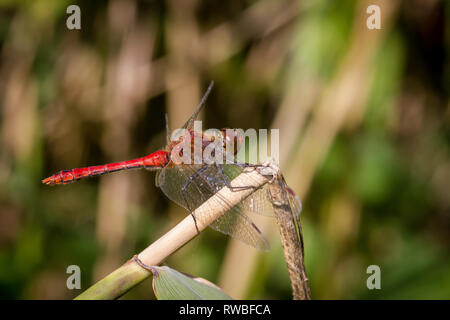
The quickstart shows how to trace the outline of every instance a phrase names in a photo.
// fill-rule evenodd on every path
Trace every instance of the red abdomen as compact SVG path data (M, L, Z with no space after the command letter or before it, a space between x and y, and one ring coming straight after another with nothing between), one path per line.
M118 171L137 168L156 169L164 167L169 161L169 157L166 151L161 150L141 158L103 165L86 167L84 168L77 168L69 170L64 170L49 177L42 180L42 183L49 185L66 184L88 177L95 176Z

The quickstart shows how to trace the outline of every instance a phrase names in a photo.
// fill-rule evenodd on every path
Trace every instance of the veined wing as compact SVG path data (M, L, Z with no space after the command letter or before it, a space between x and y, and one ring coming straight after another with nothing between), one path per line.
M270 196L267 183L261 188L257 190L241 202L241 208L247 213L253 213L265 216L273 217L274 215L273 205L270 201ZM243 166L232 164L227 164L222 166L223 170L229 181L230 181L237 177L243 170Z
M274 211L268 184L266 184L241 202L241 205L245 212L250 212L262 215L270 216L274 216ZM297 218L300 214L302 209L302 204L299 197L287 184L283 176L279 182L286 195L292 212ZM231 164L232 165L223 165L226 174L231 180L238 176L246 165L239 164L235 165Z
M195 121L199 113L205 104L208 97L214 84L214 83L215 82L211 81L205 93L196 109L189 119L186 122L183 126L182 128L185 129L192 129L194 121Z
M223 165L226 177L223 176L218 165L206 165L187 165L166 167L157 175L158 185L169 198L186 209L191 212L208 200L227 184L227 179L232 179L228 174L237 172L225 167L229 165ZM252 246L266 251L270 247L261 232L245 213L246 211L241 202L235 206L214 222L210 226L217 231L227 234ZM213 212L219 206L231 206L228 200L223 197L215 197L215 202L209 201L210 211Z
M292 213L298 218L301 212L302 208L302 204L300 199L298 195L289 187L284 179L284 177L282 177L280 182L286 193Z

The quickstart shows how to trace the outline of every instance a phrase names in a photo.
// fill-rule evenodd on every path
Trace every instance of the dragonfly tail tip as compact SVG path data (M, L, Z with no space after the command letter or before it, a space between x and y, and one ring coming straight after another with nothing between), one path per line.
M43 184L48 185L52 185L54 184L54 180L53 177L48 177L42 180L42 182Z

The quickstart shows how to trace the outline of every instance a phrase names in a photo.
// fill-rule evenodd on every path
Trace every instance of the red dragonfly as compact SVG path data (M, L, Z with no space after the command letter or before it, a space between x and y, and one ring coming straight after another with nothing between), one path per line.
M61 171L41 181L45 184L52 185L67 184L85 178L128 169L143 168L150 170L159 170L156 176L156 183L169 198L192 213L198 207L213 196L218 191L226 186L230 186L230 181L239 175L247 165L236 162L222 164L214 163L188 164L175 162L171 155L183 156L178 148L183 137L171 142L168 134L166 148L136 159L102 165L87 167ZM258 228L251 220L247 214L251 212L266 215L273 215L273 206L269 199L266 187L257 190L210 225L214 229L259 249L266 250L270 249L268 243ZM205 103L213 85L212 81L195 111L182 128L186 130L191 139L200 134L203 149L214 141L214 138L194 130L194 122ZM301 202L294 192L286 184L286 189L293 212L298 216L301 210ZM239 149L240 142L236 136L232 137L237 147L232 150L234 157ZM217 205L221 206L228 203L227 199L219 199ZM223 137L223 141L230 139L228 135ZM222 134L230 132L223 129Z

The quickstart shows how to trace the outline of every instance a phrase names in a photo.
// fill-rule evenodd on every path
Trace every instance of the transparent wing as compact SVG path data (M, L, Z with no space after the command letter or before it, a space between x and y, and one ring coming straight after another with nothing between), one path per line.
M250 245L259 249L264 250L269 250L269 245L267 241L263 236L261 231L259 229L251 220L247 215L243 214L242 209L239 204L210 225L210 227L217 231L221 232Z
M268 192L268 187L267 185L262 188L254 192L251 196L247 197L244 201L241 202L242 207L246 210L244 211L250 213L255 213L260 215L274 217L274 213L273 206L269 199L270 199Z
M282 187L285 189L291 209L292 213L298 218L300 214L302 209L302 205L301 201L299 197L287 184L283 177L281 181L280 182Z
M182 128L185 129L192 129L194 121L195 121L199 113L205 104L206 100L208 97L214 84L214 83L215 82L211 81L206 92L205 93L196 109L192 115L186 122L183 126Z
M288 198L292 212L294 212L292 213L298 217L299 217L302 209L302 204L298 195L294 193L295 194L291 194L288 190Z
M273 205L270 201L270 197L268 193L268 188L266 184L264 187L257 190L244 200L240 204L241 208L247 213L253 213L261 215L274 217ZM223 170L229 181L233 180L237 176L242 173L243 169L242 165L227 164L222 166Z
M273 205L270 200L271 198L268 183L260 189L256 191L244 200L240 204L242 210L246 213L254 213L274 217L274 212ZM294 215L299 216L302 209L302 205L299 197L287 184L283 178L279 182L284 189L289 202L289 204ZM246 165L244 164L231 164L229 165L223 165L223 171L230 181L240 174Z
M157 177L159 186L170 199L191 212L204 203L209 199L228 183L233 175L237 175L241 172L227 167L233 165L224 165L225 178L218 165L184 165L178 166L167 167L162 170ZM210 226L217 231L227 234L252 246L266 251L270 247L261 232L245 213L245 209L241 203L236 205L213 223ZM210 201L208 203L211 214L217 206L232 206L225 197L216 197L214 202Z

